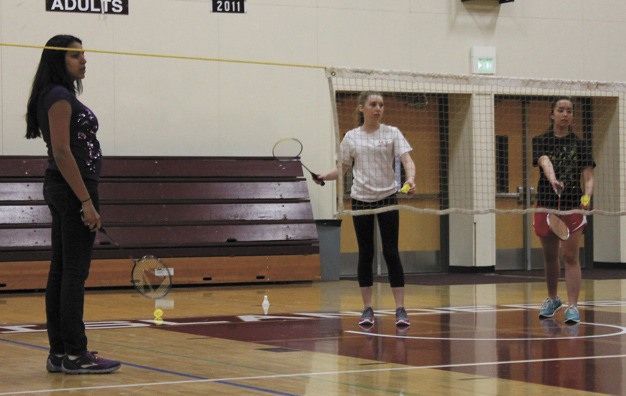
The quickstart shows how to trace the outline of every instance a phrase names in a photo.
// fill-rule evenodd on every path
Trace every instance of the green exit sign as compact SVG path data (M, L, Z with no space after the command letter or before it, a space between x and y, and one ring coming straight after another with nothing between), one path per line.
M471 48L470 52L471 72L475 74L496 74L496 47L479 46L475 46Z
M493 58L477 58L476 72L480 74L494 74L495 68L495 63Z

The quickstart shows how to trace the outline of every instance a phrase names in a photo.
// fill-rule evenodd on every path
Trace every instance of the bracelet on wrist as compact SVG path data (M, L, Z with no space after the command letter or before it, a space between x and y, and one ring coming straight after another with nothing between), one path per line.
M91 200L91 197L88 198L84 200L81 200L82 205L83 204Z

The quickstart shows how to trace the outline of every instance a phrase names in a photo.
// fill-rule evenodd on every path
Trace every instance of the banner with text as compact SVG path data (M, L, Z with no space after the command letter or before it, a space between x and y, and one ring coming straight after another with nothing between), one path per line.
M129 14L129 0L46 0L46 11L55 12L93 13L104 14L127 15Z

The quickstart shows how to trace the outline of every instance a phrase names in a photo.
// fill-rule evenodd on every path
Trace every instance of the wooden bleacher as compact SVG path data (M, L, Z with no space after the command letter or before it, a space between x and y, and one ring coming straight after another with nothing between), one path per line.
M104 235L97 233L88 287L129 287L132 258L153 255L161 258L174 272L174 285L304 281L320 279L319 241L306 184L299 161L278 161L270 157L106 157L100 183L100 212L109 235L120 245L121 249L110 243ZM0 290L40 290L45 288L50 254L50 216L42 192L45 157L0 156Z

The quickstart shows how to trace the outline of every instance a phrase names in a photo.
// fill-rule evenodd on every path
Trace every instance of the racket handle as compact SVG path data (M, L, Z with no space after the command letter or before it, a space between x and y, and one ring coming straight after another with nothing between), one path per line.
M109 242L113 244L114 246L119 247L119 243L111 238L106 229L105 229L103 225L98 231L105 235ZM102 242L101 243L102 245Z
M324 181L320 179L318 175L312 172L310 172L311 176L312 176L313 180L318 181L321 186L324 186L325 184L325 182Z
M563 189L560 185L556 187L556 192L557 196L559 196L560 197L563 191Z

